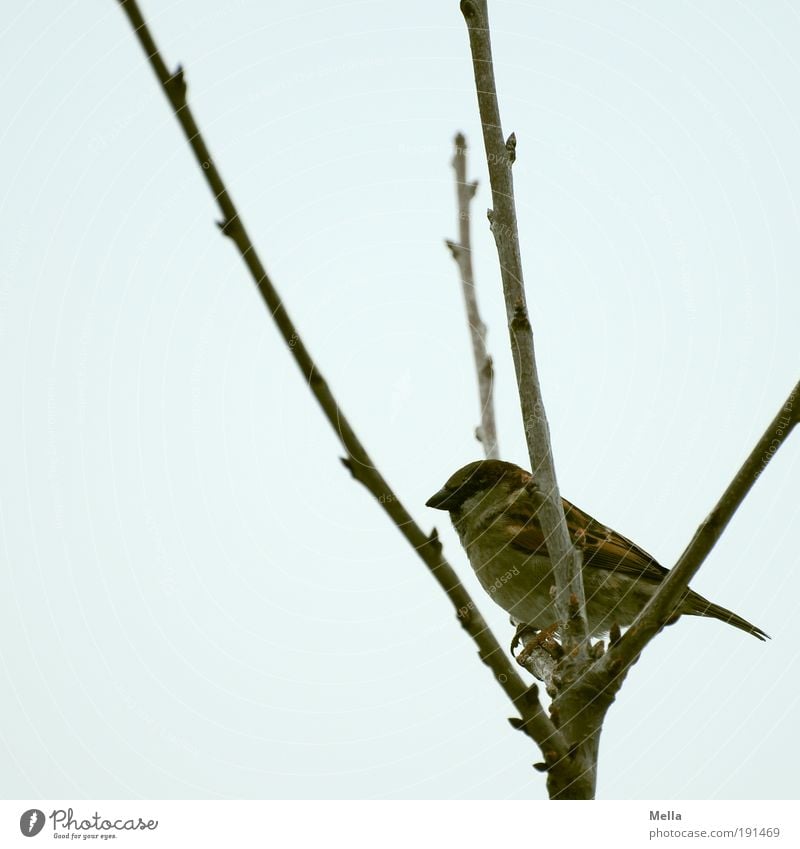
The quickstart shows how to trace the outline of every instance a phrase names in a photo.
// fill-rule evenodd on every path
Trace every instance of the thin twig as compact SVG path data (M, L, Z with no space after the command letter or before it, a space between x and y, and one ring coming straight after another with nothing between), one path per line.
M486 459L499 459L499 451L494 411L493 390L493 362L485 347L486 327L479 313L473 272L470 227L470 205L477 188L477 181L467 183L466 170L466 158L467 146L465 136L459 132L454 139L455 150L452 162L456 178L459 227L459 242L445 241L459 269L478 382L481 416L481 423L476 430L476 437L482 443Z
M515 725L532 738L552 762L563 758L566 749L564 741L542 710L535 687L528 687L516 672L452 567L445 559L435 529L429 537L419 528L375 466L344 415L291 320L261 261L201 134L186 99L186 85L182 67L170 74L135 0L118 0L129 21L170 104L222 213L222 219L218 224L222 232L234 242L259 290L261 296L315 397L348 455L342 461L356 479L368 489L421 558L453 604L461 624L477 645L480 659L491 668L498 683L522 715Z
M585 640L587 634L583 582L577 554L569 535L558 489L548 425L545 413L534 352L533 336L526 302L515 206L512 167L516 157L516 138L514 134L504 141L501 124L494 71L486 0L461 0L461 10L467 24L491 187L493 207L489 214L500 263L511 345L525 433L532 471L544 498L538 513L553 566L556 586L556 606L561 624L566 624L570 618L569 602L572 597L577 599L579 610L576 624L561 636L568 651Z

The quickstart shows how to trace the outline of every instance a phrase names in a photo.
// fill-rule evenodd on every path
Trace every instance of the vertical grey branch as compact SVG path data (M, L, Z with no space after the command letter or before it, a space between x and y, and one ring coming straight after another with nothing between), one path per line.
M495 81L486 0L462 0L461 9L467 24L479 107L491 186L493 207L489 215L500 263L512 352L527 444L532 471L544 497L539 516L554 569L556 585L556 604L560 622L565 625L570 619L570 598L576 599L579 612L574 627L562 631L566 649L585 638L586 628L584 592L580 566L568 532L558 489L548 426L543 403L534 352L533 337L525 295L514 196L512 166L516 158L516 138L513 133L504 142Z
M707 519L702 524L675 567L623 637L612 627L608 651L604 653L602 643L590 648L586 635L580 557L571 544L558 495L547 423L545 418L534 357L532 334L525 297L513 189L512 167L516 157L516 139L513 133L504 142L495 84L486 0L461 0L461 9L467 23L493 199L489 216L500 260L512 349L532 470L546 500L539 515L555 570L558 612L566 654L557 664L552 682L555 696L550 715L569 745L569 768L559 774L549 769L548 788L551 798L593 798L596 784L598 746L603 720L631 665L669 617L682 594L758 476L800 420L797 385Z
M477 181L468 183L466 173L466 156L467 146L465 136L459 132L454 139L455 149L452 163L455 173L456 181L459 227L459 242L445 241L459 268L478 382L481 416L481 422L476 431L476 437L482 443L486 459L499 459L499 451L494 411L493 390L494 373L492 359L486 349L486 327L480 316L473 274L470 223L471 219L470 205L477 188Z
M542 499L538 514L553 568L555 584L555 603L566 656L562 664L562 688L551 709L554 722L561 727L570 746L569 768L560 774L551 769L548 775L548 788L551 798L594 798L596 783L596 763L602 719L595 723L581 722L582 704L571 696L572 685L592 661L589 645L582 572L582 558L571 541L558 488L550 438L535 358L533 336L525 293L514 194L512 167L516 159L516 137L513 133L504 141L495 80L486 0L461 0L461 10L467 24L482 128L491 186L493 207L488 213L500 264L512 353L531 468Z

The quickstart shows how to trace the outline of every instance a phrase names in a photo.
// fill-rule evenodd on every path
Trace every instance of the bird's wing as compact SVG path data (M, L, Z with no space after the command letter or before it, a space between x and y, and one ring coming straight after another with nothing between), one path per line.
M573 543L584 551L584 565L661 583L668 571L649 554L630 540L599 522L567 500L562 498L568 529ZM529 555L546 555L545 538L538 520L522 510L512 509L507 515L513 529L513 537L509 546Z
M661 582L668 572L651 555L624 536L602 524L566 500L562 499L571 536L575 544L584 549L584 564L635 577Z

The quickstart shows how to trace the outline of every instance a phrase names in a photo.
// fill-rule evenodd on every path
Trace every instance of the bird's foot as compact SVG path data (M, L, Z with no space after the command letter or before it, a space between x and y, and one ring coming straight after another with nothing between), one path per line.
M536 649L543 649L555 662L563 656L563 650L559 642L554 638L558 628L558 623L554 623L544 628L540 629L530 625L523 624L517 625L517 630L511 644L511 653L513 657L515 648L525 640L524 648L516 658L518 662L524 665Z
M539 630L537 627L522 623L516 623L516 631L510 645L510 653L514 658L514 654L517 647L522 644L522 639L530 635L535 635Z

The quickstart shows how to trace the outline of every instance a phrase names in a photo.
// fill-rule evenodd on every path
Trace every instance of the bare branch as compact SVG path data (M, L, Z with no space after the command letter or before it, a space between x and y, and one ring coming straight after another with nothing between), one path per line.
M556 604L561 624L569 620L569 599L573 596L578 599L580 625L572 628L563 636L567 648L574 639L585 640L587 634L583 583L579 563L569 535L558 490L549 432L540 386L524 287L514 196L512 165L516 158L516 138L513 133L506 142L503 136L494 73L486 0L461 0L461 10L467 24L491 187L493 206L489 216L500 263L512 352L531 469L544 496L539 516L554 570L556 586Z
M130 23L170 104L222 213L222 219L218 224L222 232L233 241L257 286L263 300L318 403L347 453L342 461L356 479L368 489L421 558L454 606L461 624L477 645L480 658L493 672L496 680L522 715L515 724L540 746L548 763L560 762L567 751L564 741L543 711L535 687L529 688L517 673L453 569L443 556L435 529L429 537L419 528L374 464L353 430L308 351L269 277L245 228L244 224L199 130L186 99L186 84L182 67L170 74L135 0L118 0Z
M800 382L798 382L704 522L700 525L684 552L652 598L619 641L598 666L597 672L609 674L614 666L616 673L630 665L673 614L690 582L703 563L742 502L764 469L775 455L800 419Z
M581 555L571 544L558 495L548 428L542 402L535 361L531 327L525 298L514 199L512 168L517 156L517 141L513 132L504 143L495 86L486 0L461 0L461 9L467 23L493 199L489 217L500 260L514 363L532 469L544 503L538 513L555 569L556 598L565 652L553 665L543 653L537 637L528 642L517 661L545 679L554 698L550 716L569 745L570 768L560 772L549 770L548 787L551 798L594 798L598 747L603 720L629 669L643 649L674 612L687 586L751 486L798 420L797 386L717 505L700 529L667 579L624 636L612 628L609 650L604 653L602 643L592 647L588 644L581 573Z
M499 257L511 346L530 464L541 503L537 512L553 568L555 583L555 603L565 655L559 662L548 688L557 694L551 709L551 718L570 746L567 759L548 771L548 792L552 798L594 798L599 737L605 710L587 715L575 686L594 659L588 638L582 570L582 557L570 538L558 489L548 425L545 413L534 352L533 335L526 302L514 197L512 168L517 156L517 139L513 132L504 142L495 81L489 28L487 0L461 0L461 10L467 24L493 204L488 214ZM599 704L605 700L596 692L590 696Z
M800 419L800 383L798 383L706 520L701 525L676 565L626 633L620 637L619 628L612 628L608 649L603 655L600 643L590 653L598 659L589 667L569 669L568 658L560 662L551 676L558 693L550 712L553 720L570 744L577 778L574 784L564 784L554 772L549 775L548 786L552 798L569 798L588 791L596 777L596 752L603 721L631 666L636 663L642 651L670 618L693 577L756 480Z
M486 459L499 459L499 451L493 401L493 362L487 351L485 340L486 329L479 312L473 272L470 227L470 205L477 188L477 181L468 183L466 175L466 158L467 146L465 136L459 132L454 139L455 150L452 162L456 178L459 227L459 242L445 241L459 268L478 382L481 413L481 423L476 430L476 437L482 443Z

